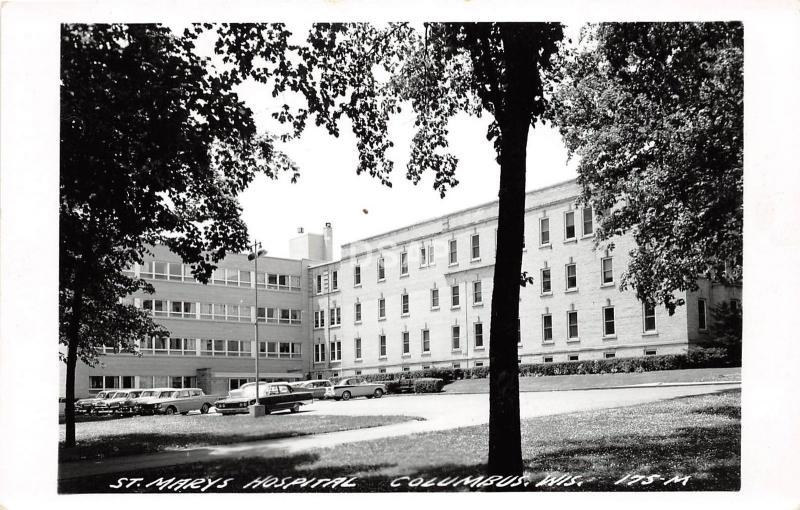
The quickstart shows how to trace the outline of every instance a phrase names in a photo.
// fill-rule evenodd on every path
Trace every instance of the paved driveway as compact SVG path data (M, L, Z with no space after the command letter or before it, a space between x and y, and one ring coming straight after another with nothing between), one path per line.
M370 428L264 441L260 441L135 456L111 458L106 460L65 463L60 466L59 478L70 478L117 472L128 471L194 462L211 461L226 457L279 457L311 449L333 446L338 444L488 423L489 394L429 395L386 396L380 399L354 399L347 401L316 401L306 409L306 414L363 416L385 414L415 416L426 420ZM705 385L520 393L521 418L525 418L631 405L660 400L715 392L739 387L739 383L719 385ZM225 419L209 414L207 419ZM286 415L285 419L291 419L293 415Z

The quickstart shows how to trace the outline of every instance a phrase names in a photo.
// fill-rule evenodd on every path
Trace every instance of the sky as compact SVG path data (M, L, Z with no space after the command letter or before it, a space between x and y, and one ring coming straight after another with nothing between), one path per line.
M239 197L251 239L260 240L270 256L289 257L289 239L298 235L301 226L306 232L321 233L326 222L332 223L334 240L334 257L339 258L341 245L420 221L497 199L499 183L499 169L492 144L485 137L490 116L472 117L462 114L451 119L449 140L452 152L459 160L456 176L460 183L442 198L433 188L433 172L426 173L416 187L404 175L414 123L411 115L404 112L391 121L388 132L395 145L389 154L395 163L390 189L368 174L356 175L357 161L356 141L349 128L343 126L339 139L328 135L324 129L309 125L301 138L280 146L299 166L300 178L292 185L288 173L274 181L260 174ZM527 191L576 177L576 160L569 161L559 133L553 127L538 124L531 130L527 150ZM252 110L259 130L263 131L276 127L270 116L276 105L263 85L249 83L239 89L239 94Z

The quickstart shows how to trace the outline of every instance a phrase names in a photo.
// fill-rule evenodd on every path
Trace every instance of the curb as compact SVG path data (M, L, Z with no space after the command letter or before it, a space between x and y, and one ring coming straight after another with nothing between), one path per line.
M520 390L520 393L554 392L569 391L606 390L609 389L641 389L663 387L698 386L709 385L732 385L737 384L741 385L741 379L734 381L708 381L653 383L646 383L634 385L599 386L576 388L550 389L542 389ZM488 394L488 392L456 392L448 393L446 390L438 394L456 395L475 394Z

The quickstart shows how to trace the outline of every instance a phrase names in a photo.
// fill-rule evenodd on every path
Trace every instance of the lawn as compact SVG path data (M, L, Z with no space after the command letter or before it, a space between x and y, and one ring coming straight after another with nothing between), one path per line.
M634 373L596 374L563 375L559 376L520 377L520 391L551 391L596 388L662 383L707 382L714 381L724 382L737 381L741 380L741 367L727 368L671 370ZM489 393L489 378L459 380L445 386L444 391L448 393Z
M417 419L413 417L401 416L345 416L294 414L272 414L263 418L254 419L247 415L231 416L214 415L160 416L141 416L128 418L76 423L76 448L64 448L65 425L60 425L59 448L59 458L61 462L155 452L170 448L195 447L298 436L387 425Z
M522 422L523 454L526 474L531 481L526 490L571 491L664 490L738 490L740 483L740 392L736 390L662 401L634 406L529 419ZM357 477L354 488L337 490L368 491L449 490L434 487L409 489L408 485L390 486L400 476L427 479L449 477L473 477L484 475L487 457L488 425L347 444L274 459L248 458L246 463L236 459L200 464L192 464L122 475L154 480L159 477L194 478L232 478L225 488L212 488L208 492L248 492L242 487L256 478L265 476L319 478ZM119 478L113 474L60 482L60 492L113 492L108 486ZM547 476L581 476L582 485L545 487L535 485ZM664 477L653 483L628 485L632 477L619 484L614 483L627 475L657 475ZM664 485L664 480L676 477L690 477L685 481ZM262 488L255 491L281 491L285 489ZM153 487L129 490L158 491ZM290 490L304 490L293 486Z

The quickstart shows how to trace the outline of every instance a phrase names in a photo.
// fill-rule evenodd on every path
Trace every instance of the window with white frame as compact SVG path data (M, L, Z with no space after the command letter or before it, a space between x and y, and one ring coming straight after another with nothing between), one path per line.
M655 306L653 303L645 302L643 305L643 331L646 333L651 333L656 331L656 321Z
M449 241L449 264L454 265L458 263L457 242L456 238Z
M355 359L359 361L362 357L362 342L360 337L356 337L354 340L354 351Z
M615 336L615 311L613 306L603 307L603 335L607 337Z
M420 266L426 266L428 263L427 249L425 245L420 246Z
M331 285L333 291L338 290L338 271L332 271L331 276Z
M401 315L408 315L410 312L409 296L406 292L401 295Z
M426 353L430 352L430 331L427 329L423 329L421 333L422 353Z
M553 331L552 314L542 314L542 338L543 342L553 342Z
M314 345L314 363L320 363L325 362L326 357L325 356L325 343L318 343Z
M552 363L553 361L553 356L544 356L543 358L543 362L546 363Z
M578 339L578 311L569 311L567 313L568 335L568 339Z
M385 298L379 298L378 303L378 319L382 319L386 317L385 304Z
M359 265L355 265L354 268L354 286L358 286L361 285L361 266Z
M379 357L383 358L387 356L387 341L386 336L385 334L381 334L380 336L379 334Z
M403 251L400 255L400 274L401 276L406 275L408 275L408 261L407 252Z
M434 309L438 309L439 307L439 289L437 288L433 288L435 289L431 289L431 308Z
M577 289L577 285L576 264L566 264L566 290L573 290Z
M411 353L410 352L410 336L408 331L403 331L402 334L402 353L406 355Z
M319 310L314 312L314 327L317 328L323 328L325 325L325 311L323 310Z
M698 326L699 330L707 330L707 314L706 299L698 299Z
M475 362L474 366L477 367L483 367L484 365L484 363L482 362Z
M644 355L647 356L653 356L657 355L657 350L653 348L649 348L644 350Z
M455 308L460 306L460 285L452 285L451 288L451 308Z
M474 322L474 342L475 348L484 348L483 333L483 328L481 322Z
M473 234L471 237L471 256L472 260L480 259L480 238L479 234Z
M565 240L570 240L576 238L575 225L574 211L569 211L564 213L565 225Z
M577 354L569 354L568 357L568 361L579 361L579 355Z
M606 257L601 260L601 284L606 285L614 283L613 272L613 261L612 257Z
M593 212L591 207L584 207L582 210L582 219L583 229L582 236L590 236L593 232Z
M330 326L337 326L341 325L341 307L336 307L334 308L330 308L329 312L330 322Z
M541 294L548 294L552 292L551 279L551 268L542 268L541 271Z
M316 274L316 292L317 294L321 294L323 290L322 278L322 274L318 274L317 276Z
M477 305L483 303L482 298L482 284L480 280L475 280L477 281L473 281L473 304Z
M540 232L540 246L545 246L550 244L550 237L549 218L540 218L539 222Z
M615 352L605 352L604 354L604 358L607 359L612 359L616 357L615 354Z
M382 281L385 280L385 262L383 257L378 258L378 281Z
M355 323L360 323L362 320L362 314L361 303L355 303L354 306L354 311Z
M460 350L460 326L454 325L452 328L452 350Z
M341 361L341 341L334 337L334 339L331 343L330 350L330 361Z
M434 265L435 261L434 250L434 246L431 242L428 247L428 265Z

